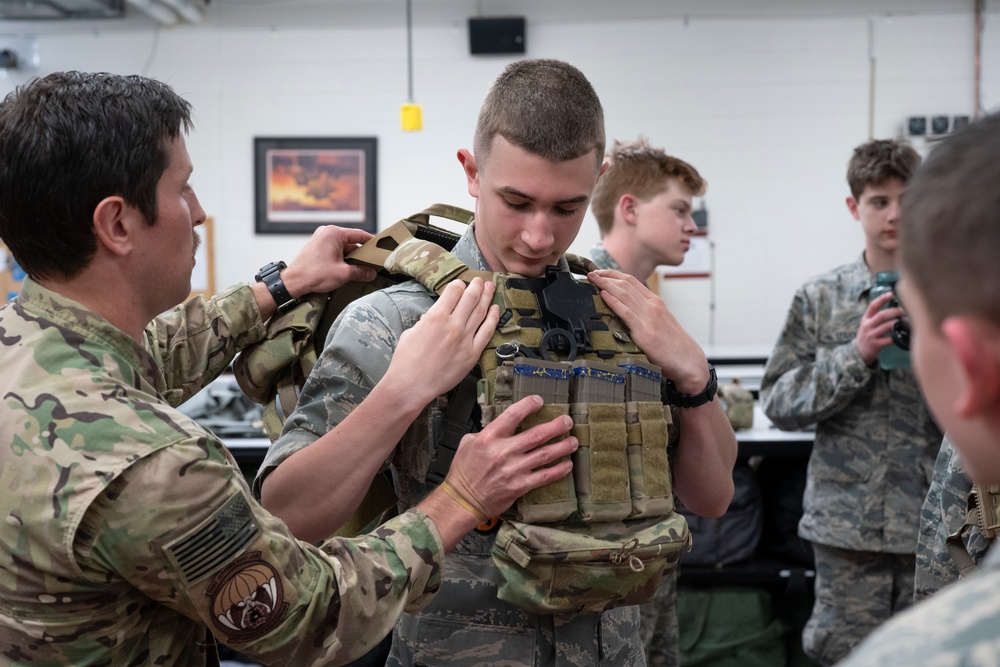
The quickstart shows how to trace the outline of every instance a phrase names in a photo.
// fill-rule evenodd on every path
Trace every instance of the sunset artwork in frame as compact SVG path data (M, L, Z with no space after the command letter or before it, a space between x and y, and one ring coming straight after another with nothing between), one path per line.
M371 137L290 138L257 138L255 144L256 234L282 233L307 234L326 224L358 228L374 233L376 229L376 182L377 138Z

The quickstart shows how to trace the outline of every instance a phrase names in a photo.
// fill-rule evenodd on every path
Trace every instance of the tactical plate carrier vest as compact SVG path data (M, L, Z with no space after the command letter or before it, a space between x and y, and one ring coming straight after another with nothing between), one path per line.
M478 379L467 379L451 396L428 481L441 482L462 436L477 426L469 418L478 404L483 426L524 395L541 394L546 404L522 423L522 429L569 414L580 446L573 456L573 473L521 497L505 515L497 533L492 555L498 572L499 598L536 613L588 613L650 601L661 583L675 567L690 538L684 517L675 512L667 453L670 416L661 399L661 374L632 341L627 328L603 301L595 287L554 266L539 278L475 271L440 246L400 230L400 222L349 256L393 276L408 275L438 294L450 280L480 276L496 284L494 302L500 306L501 321L480 359ZM578 270L598 268L587 260L569 257ZM442 211L454 220L456 209ZM256 379L254 386L268 384Z

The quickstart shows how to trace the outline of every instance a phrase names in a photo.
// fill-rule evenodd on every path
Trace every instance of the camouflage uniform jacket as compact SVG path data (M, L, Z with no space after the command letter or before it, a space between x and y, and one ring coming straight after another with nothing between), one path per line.
M28 280L17 298L0 309L0 390L4 400L0 429L0 506L0 663L19 665L218 665L214 637L267 664L326 665L334 654L344 659L361 654L381 640L404 607L415 609L439 583L442 545L427 516L416 512L401 517L363 541L332 540L318 548L294 540L285 525L255 503L241 474L219 439L174 408L224 370L240 347L260 339L265 331L249 286L237 286L210 301L198 298L151 322L141 345L93 312Z
M618 263L605 248L600 242L593 245L590 250L590 259L595 262L598 266L604 269L612 269L618 271L622 271L621 267Z
M975 575L942 591L932 598L893 617L866 639L841 665L845 667L866 667L876 665L892 665L952 667L996 667L1000 653L1000 635L996 631L1000 621L1000 552L988 554Z
M911 369L884 370L866 365L854 341L874 280L862 256L856 262L837 268L806 283L795 294L785 326L766 366L761 386L763 412L781 429L794 430L816 424L815 441L810 458L799 535L811 541L850 550L914 554L918 529L919 508L926 495L935 458L942 437L925 404Z
M441 593L418 617L404 614L396 628L390 664L422 664L465 667L494 664L516 667L551 665L624 665L643 664L637 607L618 608L600 615L562 616L537 616L498 599L492 559L493 536L470 532L447 557ZM286 422L283 433L271 447L254 484L256 494L264 477L293 452L306 447L343 420L368 394L385 373L402 332L413 326L434 301L431 293L419 283L411 281L363 297L346 309L334 324L328 336L325 349L301 391L298 406ZM445 404L443 398L436 400L412 426L397 447L390 461L401 508L412 507L433 488L425 479L431 454L427 425ZM452 253L474 269L490 270L474 240L474 229L470 226Z
M960 529L965 522L968 496L973 485L964 473L956 449L945 436L936 462L930 487L921 511L919 532L916 552L915 601L919 601L932 595L945 586L959 579L959 571L946 545L946 538ZM963 536L963 542L973 561L978 563L985 555L990 544L978 526L972 525Z

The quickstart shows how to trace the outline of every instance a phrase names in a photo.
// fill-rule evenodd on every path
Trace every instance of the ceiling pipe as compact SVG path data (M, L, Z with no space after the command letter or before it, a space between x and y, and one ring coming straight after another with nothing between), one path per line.
M168 6L187 21L190 23L201 23L203 19L202 11L188 0L159 0L160 3Z
M171 26L176 24L178 20L178 15L166 6L152 0L127 0L127 2L156 20L163 25L167 26Z

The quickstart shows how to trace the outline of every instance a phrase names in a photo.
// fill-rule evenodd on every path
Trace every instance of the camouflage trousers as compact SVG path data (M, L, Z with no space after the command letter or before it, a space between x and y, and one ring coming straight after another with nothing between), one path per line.
M492 559L486 552L477 557L467 552L457 559L453 554L444 570L442 589L418 615L404 613L395 625L388 667L644 667L646 661L641 644L638 606L620 607L601 614L563 615L536 615L498 599L497 586L494 580ZM477 542L474 537L465 539L456 550Z
M914 582L915 560L913 555L846 550L812 542L816 563L815 601L811 615L803 630L802 641L804 652L822 666L831 665L842 659L869 634L892 615L912 604Z
M647 666L652 667L680 667L680 646L677 610L677 573L676 571L663 583L652 602L640 606L640 633L646 656Z

